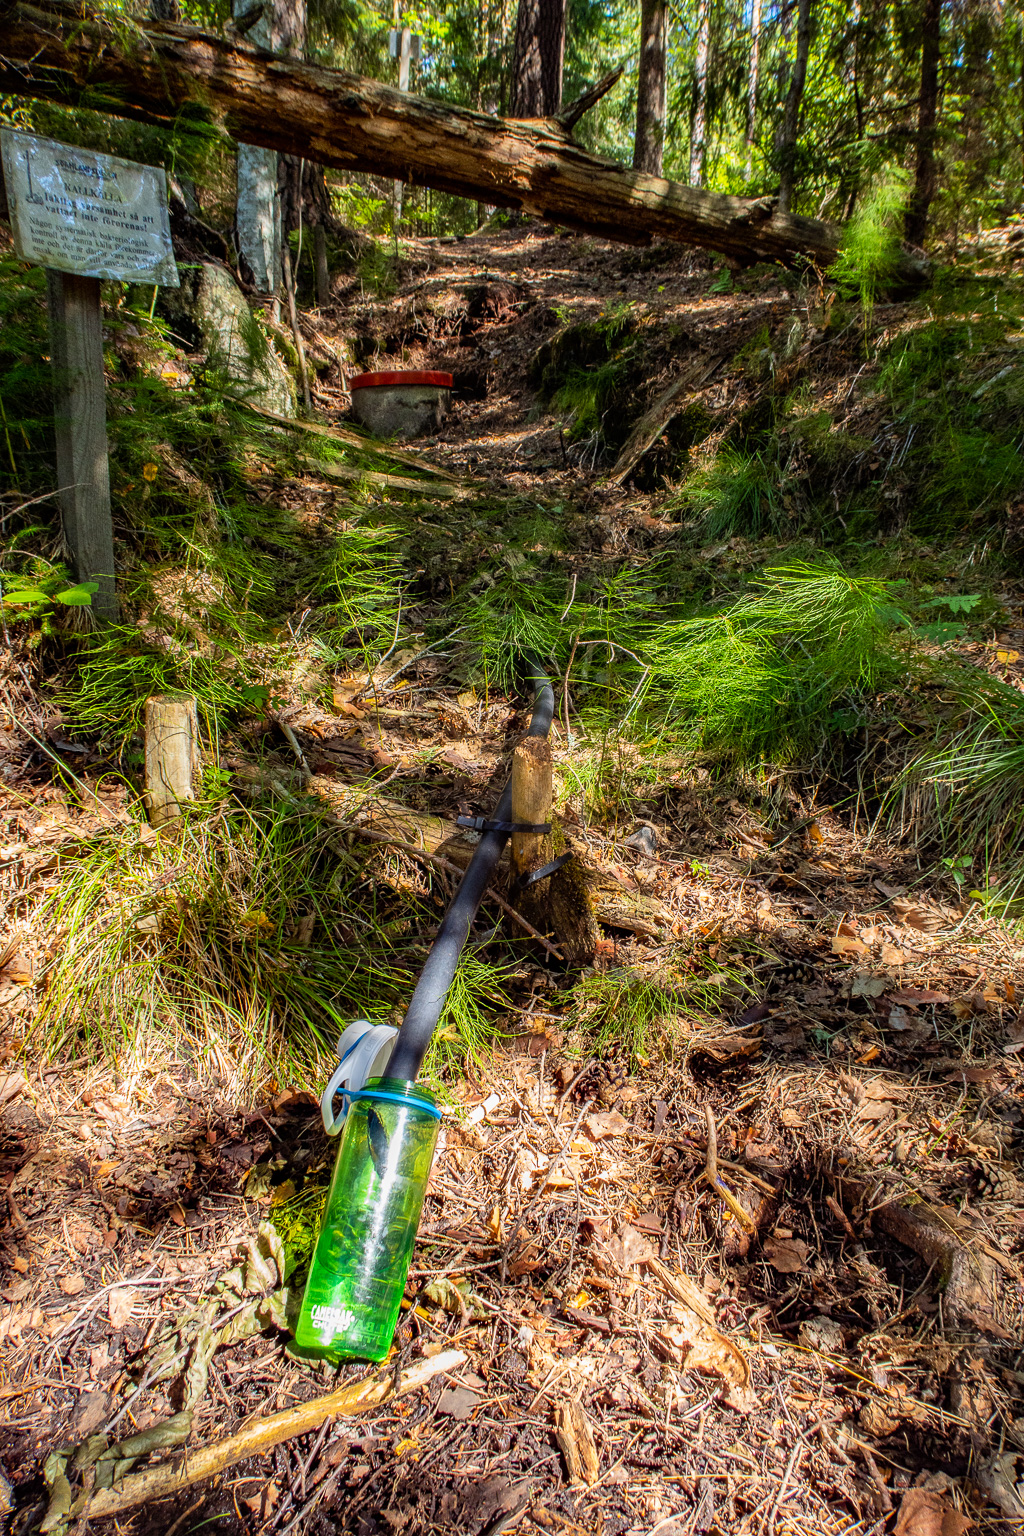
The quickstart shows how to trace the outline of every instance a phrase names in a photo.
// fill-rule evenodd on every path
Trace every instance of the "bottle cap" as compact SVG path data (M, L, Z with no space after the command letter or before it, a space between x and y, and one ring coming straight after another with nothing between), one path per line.
M373 1024L367 1020L357 1020L348 1026L338 1040L337 1049L340 1060L321 1097L321 1113L326 1134L333 1137L339 1134L343 1128L352 1094L358 1093L369 1079L383 1077L398 1031L395 1027ZM334 1098L342 1093L342 1107L336 1117L334 1110Z

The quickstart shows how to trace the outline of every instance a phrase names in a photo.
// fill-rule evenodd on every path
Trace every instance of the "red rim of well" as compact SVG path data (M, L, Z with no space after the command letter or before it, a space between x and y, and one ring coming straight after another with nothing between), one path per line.
M371 372L352 377L349 382L350 390L371 387L413 385L428 385L441 388L450 389L453 384L453 377L450 373L435 371L411 371Z

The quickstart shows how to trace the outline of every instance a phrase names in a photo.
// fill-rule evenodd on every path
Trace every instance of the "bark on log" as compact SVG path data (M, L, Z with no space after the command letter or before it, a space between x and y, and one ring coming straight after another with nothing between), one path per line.
M657 237L715 250L740 261L809 259L822 268L834 261L840 240L837 226L776 212L764 204L702 191L628 169L580 149L556 119L504 120L398 91L356 75L270 54L237 35L221 36L190 26L145 21L137 24L137 46L127 51L123 33L69 3L34 4L27 0L0 0L4 49L0 62L0 93L87 104L94 109L181 130L186 106L199 109L240 141L282 151L344 170L373 172L494 205L514 208L627 243L644 244Z

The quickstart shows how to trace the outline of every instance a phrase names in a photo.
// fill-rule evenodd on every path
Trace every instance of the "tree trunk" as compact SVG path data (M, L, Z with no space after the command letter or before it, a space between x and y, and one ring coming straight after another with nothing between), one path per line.
M820 221L778 214L768 198L754 201L711 194L634 172L580 149L560 122L511 122L398 91L352 74L273 56L233 39L179 24L142 24L144 46L128 55L110 25L82 15L73 5L41 7L26 0L3 0L4 40L0 64L0 93L99 105L98 88L107 86L106 111L168 127L179 121L185 103L195 103L238 138L349 171L360 170L527 212L620 241L644 245L654 238L674 240L718 251L742 261L787 260L802 255L827 268L838 252L839 229ZM927 279L928 266L905 261L900 275L907 281Z
M565 34L565 16L566 0L519 0L515 36L510 101L510 115L515 118L533 118L554 116L561 105Z
M325 308L330 302L331 294L326 235L323 225L318 223L313 226L313 242L316 300L318 308Z
M668 7L667 0L642 0L641 15L637 108L633 169L660 177L663 173L663 155L666 119L666 52Z
M924 0L919 105L914 189L905 219L905 237L912 245L923 246L926 237L929 209L936 190L937 172L935 157L935 136L938 105L942 0Z
M751 31L751 48L748 81L748 103L747 118L745 180L750 182L753 166L753 149L755 137L757 100L759 81L760 25L761 7L761 0L752 0Z
M811 35L811 0L799 0L798 20L795 59L786 100L780 142L780 177L778 201L778 209L787 214L791 212L794 190L795 166L801 107L806 77Z
M690 149L689 182L693 187L703 186L707 124L707 83L710 43L710 0L700 0L698 18L698 30L695 66L695 99Z
M963 129L963 158L967 168L967 189L975 197L984 197L993 167L993 142L989 132L993 114L992 98L995 87L994 64L995 31L992 14L983 6L976 5L969 9L963 44L961 92L964 98Z
M237 165L236 220L239 249L257 291L275 296L282 282L281 251L283 235L279 189L280 169L277 152L244 143L239 145ZM249 40L255 45L272 52L295 56L302 53L306 32L305 0L268 0L262 15L248 31ZM251 0L233 0L233 15L237 20L252 10ZM151 0L151 3L167 3L167 0Z

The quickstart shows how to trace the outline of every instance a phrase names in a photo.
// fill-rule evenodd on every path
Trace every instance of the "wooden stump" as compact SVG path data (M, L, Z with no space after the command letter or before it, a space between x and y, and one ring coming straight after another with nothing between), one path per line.
M559 855L552 833L512 833L511 846L511 901L539 931L552 934L569 965L587 964L593 957L599 937L593 907L582 871L574 855L553 874L532 884L524 884L527 878ZM553 763L550 742L541 737L526 737L513 754L511 779L512 793L511 820L536 826L550 822L553 802Z
M193 695L152 696L147 702L145 717L145 798L150 822L156 828L165 827L179 819L184 805L194 800L201 772L196 699Z

